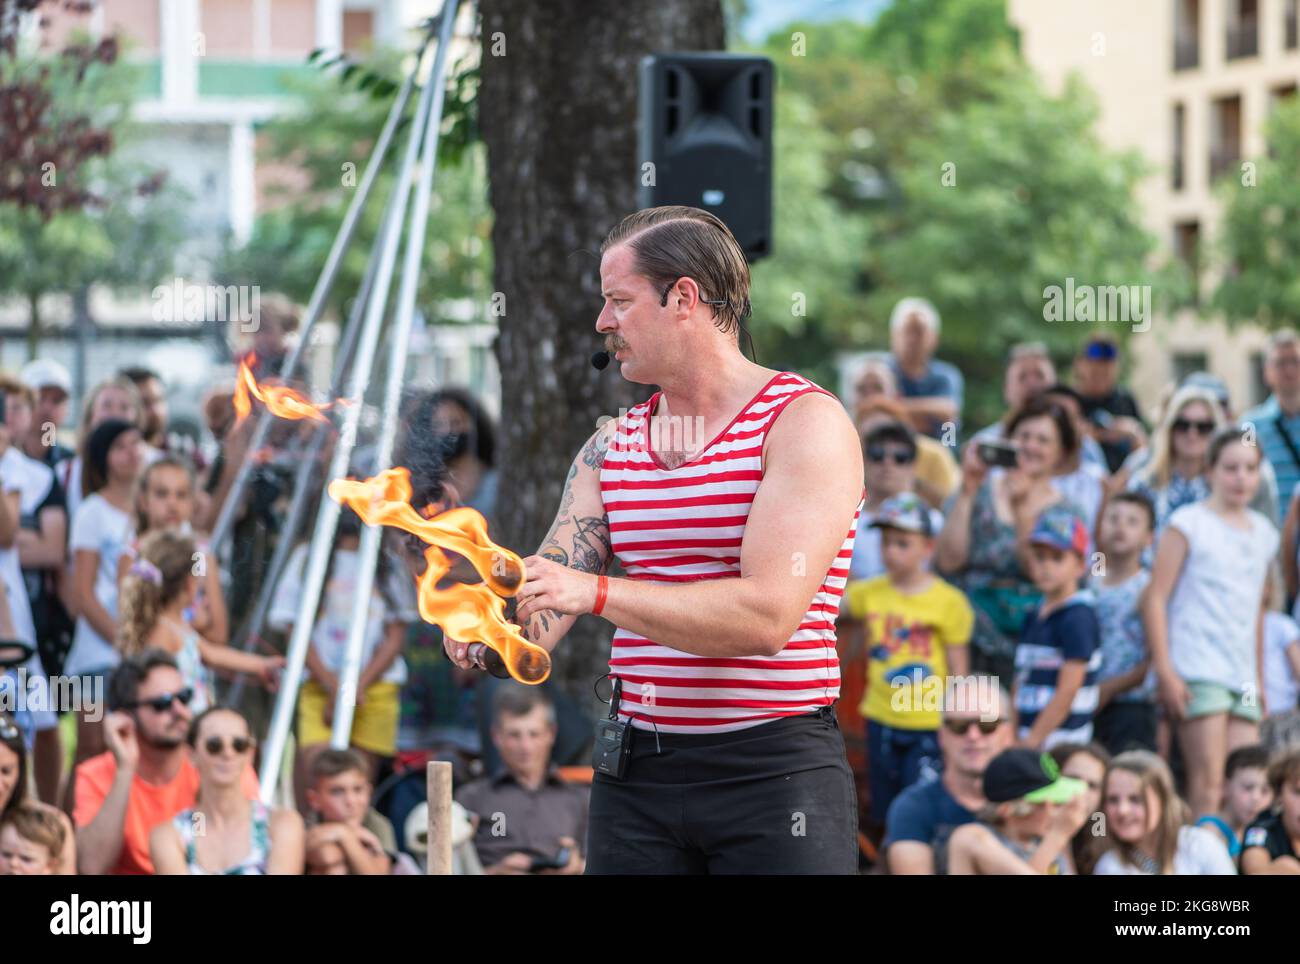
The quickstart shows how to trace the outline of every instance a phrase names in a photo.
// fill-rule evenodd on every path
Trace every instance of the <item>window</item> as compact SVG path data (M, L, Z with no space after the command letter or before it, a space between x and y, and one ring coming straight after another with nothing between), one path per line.
M1225 19L1226 35L1226 59L1230 60L1254 56L1258 54L1258 0L1228 0Z
M1176 384L1181 384L1186 377L1195 372L1208 371L1208 355L1204 352L1181 352L1174 354L1172 359L1174 380Z
M1199 18L1200 6L1199 0L1174 0L1174 67L1176 71L1196 68L1199 63L1199 36L1200 22Z
M1210 181L1216 180L1236 165L1241 157L1241 135L1242 117L1241 96L1235 95L1216 99L1212 103L1211 116L1212 120L1209 163Z
M1183 104L1177 103L1173 105L1172 126L1172 153L1171 164L1172 184L1173 190L1181 190L1184 186L1184 152L1185 130L1185 109Z
M1199 283L1200 254L1199 249L1199 221L1191 220L1175 223L1174 228L1174 251L1176 256L1187 265L1192 278L1193 290L1191 302L1198 305L1200 300Z
M1285 0L1284 7L1284 49L1293 50L1297 48L1300 37L1298 30L1298 18L1300 18L1300 0Z

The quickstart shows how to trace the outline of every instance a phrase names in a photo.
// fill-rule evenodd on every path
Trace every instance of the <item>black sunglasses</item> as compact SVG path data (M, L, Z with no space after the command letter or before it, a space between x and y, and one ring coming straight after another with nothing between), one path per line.
M205 740L203 746L208 754L214 756L222 754L227 744L221 737L213 736ZM253 745L250 737L234 737L228 744L236 755L243 755Z
M188 706L194 696L193 688L186 688L174 693L164 693L152 699L136 701L126 705L131 709L137 709L141 707L148 707L158 714L169 710L173 702L177 701L183 705Z
M972 726L978 726L982 734L990 735L998 729L1002 722L1001 720L967 719L944 719L944 726L950 732L958 736L965 736Z
M904 449L887 449L882 446L873 445L866 448L865 452L868 460L873 463L879 464L885 462L887 458L892 458L894 464L901 466L912 463L915 458L915 454Z
M1202 436L1208 436L1212 434L1215 428L1215 424L1211 421L1206 421L1192 420L1181 418L1176 418L1172 424L1172 430L1176 433L1184 433L1190 430L1194 430L1198 434Z

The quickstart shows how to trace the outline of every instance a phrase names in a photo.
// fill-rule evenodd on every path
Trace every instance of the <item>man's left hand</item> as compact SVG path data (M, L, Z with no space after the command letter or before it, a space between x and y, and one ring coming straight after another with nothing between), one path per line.
M597 576L569 568L544 557L534 555L523 559L527 577L517 596L519 603L516 612L516 621L524 625L529 617L539 611L553 611L561 614L580 615L591 612L596 600Z

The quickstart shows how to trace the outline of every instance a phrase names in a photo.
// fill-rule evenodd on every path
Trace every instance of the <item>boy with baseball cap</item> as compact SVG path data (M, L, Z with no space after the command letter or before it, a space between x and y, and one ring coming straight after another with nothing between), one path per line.
M954 875L1067 874L1074 872L1067 855L1072 839L1088 818L1085 781L1061 775L1051 755L1023 748L1011 748L998 755L988 765L983 776L984 795L988 803L979 821L956 828L949 841L949 873Z
M935 770L940 757L937 736L948 679L969 673L968 645L974 614L964 594L928 570L935 535L928 506L912 493L903 493L884 501L871 525L880 532L884 575L848 584L845 594L848 617L863 622L868 653L867 686L861 709L867 725L871 821L882 825L892 800L927 769Z
M1058 742L1088 743L1092 735L1092 718L1098 703L1098 677L1101 660L1099 624L1088 592L1078 587L1087 567L1088 532L1080 516L1061 506L1050 506L1038 516L1029 538L1030 577L1044 597L1039 609L1027 616L1015 657L1016 681L1013 696L1020 720L1019 743L1028 748L1045 749Z

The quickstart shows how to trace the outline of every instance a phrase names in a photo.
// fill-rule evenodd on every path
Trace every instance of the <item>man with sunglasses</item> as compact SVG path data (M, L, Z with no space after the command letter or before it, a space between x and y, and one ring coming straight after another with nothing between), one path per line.
M991 677L966 677L966 684L949 686L937 739L943 762L942 776L922 779L902 792L889 808L882 848L890 874L929 875L946 873L944 849L955 827L974 822L985 802L982 779L989 762L1014 742L1013 705L1009 696Z
M881 532L872 525L881 506L890 498L915 491L918 446L914 433L900 422L888 421L869 427L863 436L864 474L867 495L860 515L849 572L850 581L875 578L886 573L881 551ZM930 509L931 532L937 533L943 526L943 516L936 510Z
M154 870L149 851L149 835L153 828L195 804L200 778L190 759L186 739L192 719L189 704L194 692L186 687L174 657L155 648L124 660L111 678L108 689L109 714L105 719L105 734L108 751L84 761L76 770L74 822L77 828L78 866L81 874L152 874ZM244 777L244 791L250 798L257 795L257 782L250 766Z

